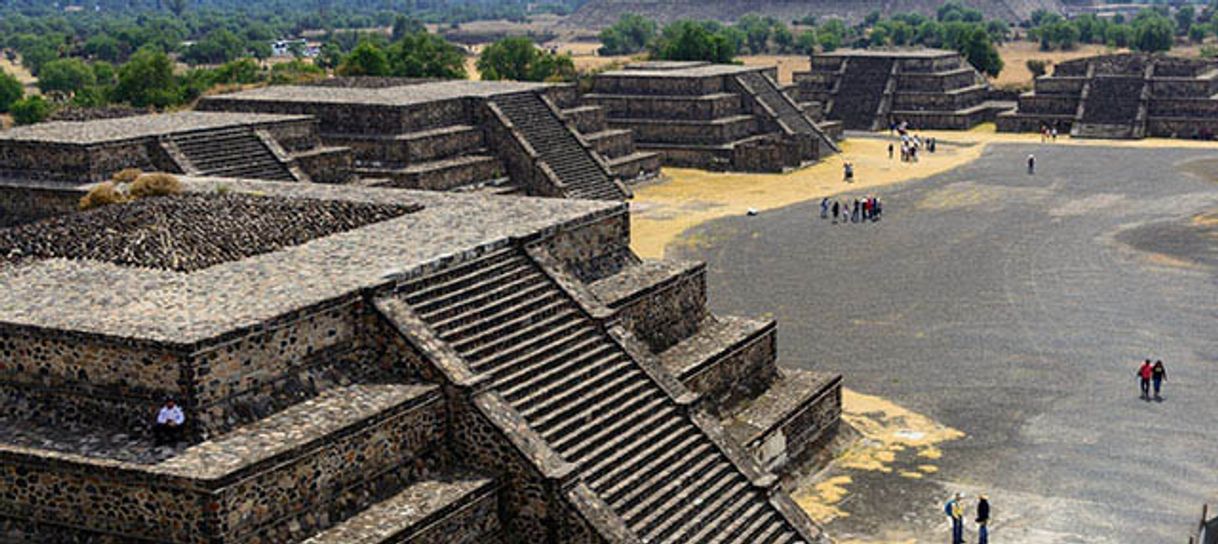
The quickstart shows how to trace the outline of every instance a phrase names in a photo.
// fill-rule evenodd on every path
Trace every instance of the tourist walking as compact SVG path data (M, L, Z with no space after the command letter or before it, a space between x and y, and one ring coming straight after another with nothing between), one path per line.
M821 209L820 214L821 219L825 219L827 217L829 209L829 199L826 197L821 200L820 209Z
M856 198L853 202L853 208L851 216L851 221L856 223L859 222L860 216L860 201Z
M1033 154L1029 154L1027 158L1027 170L1029 175L1035 174L1035 158Z
M1052 142L1056 142L1058 135L1058 129L1056 125L1054 125L1051 129L1050 133Z
M894 155L894 145L891 141L888 145L887 149L888 153L888 157L890 160L893 159Z
M1136 374L1140 382L1141 398L1149 400L1150 383L1153 373L1153 368L1150 360L1147 358L1138 370Z
M1154 400L1161 400L1160 394L1162 382L1166 380L1166 372L1164 364L1161 360L1157 360L1154 365L1151 372L1151 376L1153 384Z
M956 493L945 505L945 514L949 517L951 524L952 540L952 544L964 544L963 535L963 516L964 514L963 507L960 503L963 497L961 493Z
M877 197L873 197L872 208L873 206L873 221L879 220L880 215L882 212L882 206L880 201Z
M840 207L840 203L835 199L832 204L832 211L833 223L837 223L839 217Z
M844 174L844 181L848 183L853 181L854 175L854 168L851 162L846 162L843 164Z
M988 525L990 518L990 506L988 502L988 496L980 493L977 508L977 513L976 522L978 525L978 544L988 544Z

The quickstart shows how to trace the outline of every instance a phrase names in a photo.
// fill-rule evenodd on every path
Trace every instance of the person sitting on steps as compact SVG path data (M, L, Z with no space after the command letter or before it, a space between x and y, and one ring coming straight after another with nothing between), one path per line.
M182 439L185 418L181 407L176 405L175 401L170 397L159 410L153 429L153 434L157 445L175 444Z

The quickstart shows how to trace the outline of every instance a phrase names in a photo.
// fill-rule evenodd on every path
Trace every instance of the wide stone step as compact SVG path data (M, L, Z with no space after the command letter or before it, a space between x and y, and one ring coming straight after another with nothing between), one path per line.
M444 439L445 403L437 385L416 384L359 384L334 389L217 438L190 447L155 466L158 474L178 474L197 481L197 487L224 490L263 489L267 492L243 495L240 503L245 513L221 511L220 516L231 520L226 537L235 542L248 541L258 535L266 541L291 542L309 535L299 533L310 528L315 532L326 519L334 520L355 506L367 507L377 498L373 491L382 487L377 479L407 466L414 458L440 445ZM348 463L349 456L374 449L378 452L362 463ZM327 474L326 480L300 479L299 474L314 474L323 469ZM230 495L221 490L218 499L222 509L230 508Z
M527 409L543 399L554 398L563 389L571 387L571 382L582 379L596 372L602 362L618 359L619 354L611 344L595 339L582 343L577 343L550 360L549 364L541 364L531 369L532 378L527 381L522 381L513 387L505 388L500 385L503 396L520 409Z
M728 473L704 487L694 489L687 495L687 499L674 507L664 510L657 510L632 525L636 532L649 541L669 541L670 534L682 527L688 527L687 521L698 513L718 513L716 509L722 507L723 503L729 501L736 493L748 492L748 483L742 478L734 478L732 473ZM682 540L672 539L678 543ZM712 518L711 522L718 521Z
M536 358L545 357L560 350L570 342L574 342L587 335L597 334L587 322L573 317L556 324L513 346L508 346L491 356L484 356L470 362L477 371L488 373L496 377L513 375L518 371L525 371L540 363Z
M667 502L684 500L683 490L696 485L714 469L726 470L725 466L713 455L707 455L710 445L701 444L686 453L681 461L672 463L653 476L658 481L667 482L661 487L653 490L640 486L607 490L605 494L624 519L637 519L641 513L653 509L655 504L663 504Z
M677 417L643 433L626 431L628 437L617 450L597 459L592 457L585 463L583 473L589 484L598 489L603 489L613 484L622 474L627 473L650 460L654 461L682 446L692 449L698 445L698 441L689 425Z
M510 314L512 318L497 322L491 322L489 327L479 330L468 336L445 336L444 339L460 352L476 356L486 350L493 350L498 347L518 340L521 334L535 332L539 327L548 326L576 312L567 301L559 298L526 313Z
M535 395L529 395L512 404L527 418L538 417L558 409L587 394L591 394L601 388L614 388L643 378L632 363L625 361L620 353L611 353L587 364L582 371L572 373L569 380L557 383L555 387L548 388Z
M607 411L636 395L644 394L655 387L641 381L637 381L601 398L588 399L583 403L563 412L557 412L544 421L530 422L545 438L554 441L561 440L564 435L575 432L584 427L585 422L591 420L595 414Z
M524 297L539 289L544 289L546 285L543 278L527 267L521 267L509 276L498 276L493 283L485 283L478 286L471 286L469 293L452 295L453 303L441 307L430 313L421 315L424 319L431 323L436 330L449 330L454 323L464 322L472 317L488 310L487 305L493 304L497 306L510 305L516 300Z
M722 527L733 521L740 511L745 509L752 503L765 502L760 495L746 482L740 481L731 486L728 491L719 493L712 502L702 504L696 513L687 510L683 517L679 516L673 518L680 527L673 530L661 529L666 538L683 542L704 541L705 536L695 537L695 534L710 527ZM688 514L694 514L691 518Z
M576 390L553 403L541 405L524 413L525 417L536 424L539 428L545 428L553 421L565 420L588 403L605 398L615 392L633 386L645 386L644 375L639 371L632 368L623 372L612 371L607 373L595 381L584 385L578 391L583 395L578 395Z
M426 306L436 298L466 286L474 279L481 278L498 272L498 267L513 266L523 266L528 263L512 251L499 251L476 261L459 265L442 273L425 277L411 282L401 288L405 295L406 302L415 308L416 312L425 313L432 311Z
M655 394L647 396L641 396L629 400L619 408L621 416L616 413L599 416L596 420L589 421L581 431L554 442L555 449L572 461L584 463L595 463L619 448L621 444L630 439L632 433L646 432L680 415L662 395Z
M502 528L498 515L497 484L491 479L468 473L457 472L452 474L442 474L411 484L395 495L367 509L363 512L305 541L304 544L386 544L410 542L441 542L457 544L472 544L498 541Z
M710 544L720 544L737 540L742 534L751 528L755 529L764 523L767 516L766 503L760 500L746 501L747 507L734 513L731 518L732 522L725 526L715 528L705 527L692 537L696 539L704 539Z
M581 315L569 305L560 303L555 311L538 320L532 320L535 316L527 316L531 319L524 319L502 328L507 331L511 325L517 325L521 327L517 331L506 335L492 336L484 336L480 339L487 341L477 346L468 342L454 346L475 366L482 366L483 360L492 357L501 352L517 346L520 342L538 335L551 328L565 325L572 321L581 321Z
M522 297L504 300L477 310L467 319L452 322L447 326L433 325L434 329L446 340L458 343L484 332L493 331L501 325L513 319L533 315L562 304L562 297L551 289L534 289L521 292Z

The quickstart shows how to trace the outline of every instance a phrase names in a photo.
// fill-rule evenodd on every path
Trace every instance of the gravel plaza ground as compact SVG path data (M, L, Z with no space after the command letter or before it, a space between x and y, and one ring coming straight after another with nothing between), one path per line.
M1018 143L988 143L963 165L920 180L867 188L885 200L885 218L877 223L840 225L819 218L819 196L783 207L766 205L754 218L735 213L699 224L665 245L667 256L709 261L711 298L720 313L777 317L783 364L845 373L847 418L865 437L800 491L799 501L841 542L947 542L942 503L951 492L988 493L994 508L993 541L1026 543L1185 542L1204 502L1218 500L1218 395L1214 394L1218 348L1218 219L1218 151L1189 143L1190 148ZM1138 360L1163 358L1170 372L1162 403L1140 401L1134 375ZM1023 165L1029 152L1037 155L1037 174L1028 176ZM646 217L648 190L642 190L637 206Z

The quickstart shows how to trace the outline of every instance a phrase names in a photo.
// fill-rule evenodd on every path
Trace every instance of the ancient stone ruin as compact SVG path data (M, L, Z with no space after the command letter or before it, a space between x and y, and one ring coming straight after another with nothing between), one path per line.
M626 204L182 176L183 194L142 199L86 211L44 210L50 218L0 233L0 483L0 534L5 541L58 542L288 543L709 542L764 543L821 542L823 535L783 490L781 477L807 462L837 430L841 376L777 367L773 321L712 315L706 307L706 268L699 263L641 261L629 248L629 216ZM155 446L148 429L159 405L172 396L186 411L186 440L171 446Z
M625 199L630 193L622 183L655 177L660 167L656 155L636 152L629 131L606 129L600 109L579 106L575 86L512 82L452 81L429 82L373 79L349 81L349 85L279 86L205 98L199 106L201 110L310 115L318 119L322 139L327 145L349 147L355 154L355 172L370 186L598 199Z
M777 172L800 167L838 150L833 138L838 132L836 125L820 125L776 83L775 69L732 65L718 65L701 62L646 62L599 74L594 79L591 92L582 96L585 103L602 108L611 128L632 130L638 149L660 153L666 165L718 170Z
M918 129L968 129L982 122L993 121L998 113L1012 108L1013 104L989 100L990 88L987 80L955 51L928 49L895 49L891 50L843 50L813 55L810 72L795 73L799 100L810 103L819 103L828 119L840 121L850 130L878 130L886 128L893 122L906 122Z
M1056 65L1053 74L1036 78L1034 90L1019 96L1018 110L998 116L998 130L1006 132L1026 132L1055 127L1076 137L1101 138L1141 138L1149 136L1181 138L1212 139L1218 129L1218 60L1134 54L1118 54L1077 59Z
M350 150L323 146L319 140L315 121L311 117L295 115L253 115L221 113L180 112L163 114L76 122L67 121L43 123L0 132L0 176L66 186L103 181L119 170L129 168L195 175L273 180L334 183L344 181L350 166Z

